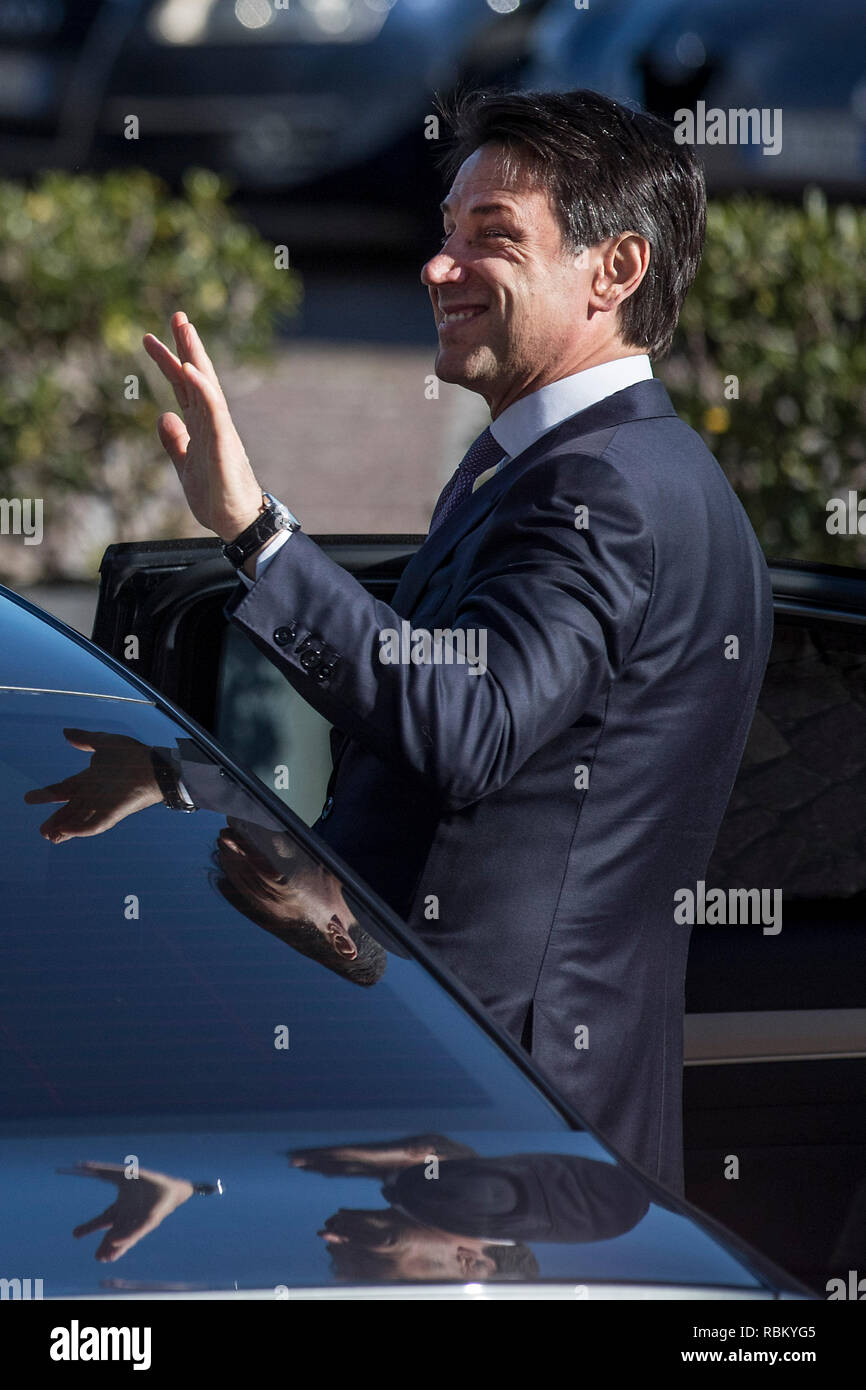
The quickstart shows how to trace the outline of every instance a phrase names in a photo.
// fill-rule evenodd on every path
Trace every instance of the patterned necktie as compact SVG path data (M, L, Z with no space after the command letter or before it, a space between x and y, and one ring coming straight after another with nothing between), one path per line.
M445 485L435 506L430 525L430 535L471 493L475 480L504 456L505 452L495 439L488 426L469 448L451 478Z

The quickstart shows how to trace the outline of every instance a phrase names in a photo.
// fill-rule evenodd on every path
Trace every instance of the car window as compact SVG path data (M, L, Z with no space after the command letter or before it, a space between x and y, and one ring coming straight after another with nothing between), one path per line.
M317 819L323 804L331 766L329 723L292 688L277 667L262 654L239 629L229 624L223 636L215 701L214 736L239 765L254 773L309 826Z
M771 883L783 891L786 903L802 899L845 898L866 891L866 864L862 851L866 788L866 626L814 620L807 624L777 617L772 648L759 701L737 779L708 872L708 880L725 888L746 884Z

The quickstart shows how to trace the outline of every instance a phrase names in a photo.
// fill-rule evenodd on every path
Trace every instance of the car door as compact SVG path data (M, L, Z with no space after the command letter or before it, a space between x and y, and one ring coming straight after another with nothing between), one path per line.
M866 826L866 573L854 569L789 562L771 564L776 624L773 648L750 737L706 880L708 885L781 895L779 926L695 924L692 935L686 993L684 1101L687 1196L815 1287L866 1263L866 862L861 846ZM214 734L233 756L312 825L322 805L331 764L328 726L223 616L223 606L236 581L214 540L112 545L103 560L93 640L151 682ZM388 603L407 561L423 537L318 537L320 545L377 597Z
M331 769L330 726L293 691L274 668L223 615L223 607L237 583L234 570L221 554L218 541L201 540L113 544L103 556L92 640L172 700L215 736L234 757L280 796L308 825L319 815ZM322 536L314 539L378 598L389 603L405 565L424 537Z

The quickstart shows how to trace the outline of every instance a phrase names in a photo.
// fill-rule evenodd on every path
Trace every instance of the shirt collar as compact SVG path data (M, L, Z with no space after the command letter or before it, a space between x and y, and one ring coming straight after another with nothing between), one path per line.
M644 354L623 357L591 367L551 383L516 401L492 422L490 429L495 440L510 458L516 457L537 441L541 436L564 420L612 394L640 381L651 379L653 375L649 357Z

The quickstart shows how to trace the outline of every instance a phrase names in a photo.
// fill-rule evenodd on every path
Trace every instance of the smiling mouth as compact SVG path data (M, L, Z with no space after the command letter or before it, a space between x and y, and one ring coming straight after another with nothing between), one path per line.
M478 317L487 311L486 306L467 306L467 307L444 312L439 320L438 327L440 332L469 321Z

